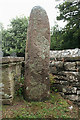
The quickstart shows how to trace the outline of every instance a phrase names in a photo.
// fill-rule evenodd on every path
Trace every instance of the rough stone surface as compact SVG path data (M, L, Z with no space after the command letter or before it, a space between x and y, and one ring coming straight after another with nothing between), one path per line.
M25 68L25 84L24 82L25 88L25 99L29 100L40 101L48 98L49 96L49 61L50 45L50 30L48 17L45 10L39 6L37 6L33 8L31 12L30 17L28 30L26 46Z
M64 97L73 101L78 105L79 105L80 99L80 49L76 48L77 49L71 49L59 51L50 51L50 72L54 75L56 76L54 80L54 82L53 86L56 87L63 97Z
M2 98L0 98L0 102L1 100L3 104L12 104L14 96L15 90L15 79L18 80L20 80L21 74L21 65L24 59L25 58L22 58L18 57L20 58L15 57L17 58L13 57L15 58L9 57L3 57L2 60L2 65L0 62L0 66L3 66L1 67L0 68L1 72L2 70L2 79L1 77L2 80L0 82L0 96L2 96Z
M50 58L56 58L54 59L59 58L64 58L69 57L70 59L70 57L74 58L79 57L80 59L80 49L78 48L73 49L61 50L57 51L59 50L55 51L57 50L53 51L50 51Z
M9 57L2 57L2 59L0 59L0 63L3 63L1 64L6 63L4 64L9 63L20 62L21 60L21 63L24 59L24 57L13 57L7 56Z
M65 62L64 64L65 70L72 71L74 70L75 72L76 68L76 63L74 62Z

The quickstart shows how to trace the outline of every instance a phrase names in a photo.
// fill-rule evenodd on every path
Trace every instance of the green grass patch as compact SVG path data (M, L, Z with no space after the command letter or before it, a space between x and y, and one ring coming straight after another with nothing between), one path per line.
M48 100L44 102L30 102L26 101L21 97L15 97L14 102L12 106L7 105L3 105L3 118L17 118L15 119L20 118L77 118L78 114L78 112L76 108L74 106L72 110L69 109L69 105L70 106L65 99L62 98L59 93L55 93L55 92L51 94L50 100Z

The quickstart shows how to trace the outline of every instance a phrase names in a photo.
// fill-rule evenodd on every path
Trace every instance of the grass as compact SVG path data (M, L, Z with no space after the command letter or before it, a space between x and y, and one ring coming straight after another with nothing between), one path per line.
M15 119L22 118L20 119L25 118L77 118L78 116L78 108L72 104L70 105L66 102L68 101L64 99L59 95L61 94L54 92L52 94L51 92L51 96L50 100L48 100L44 102L29 102L25 101L22 97L17 97L17 96L15 97L13 105L9 106L11 105L3 105L2 109L3 115L2 113L3 118L17 118ZM73 109L71 110L68 108L72 105L73 107Z

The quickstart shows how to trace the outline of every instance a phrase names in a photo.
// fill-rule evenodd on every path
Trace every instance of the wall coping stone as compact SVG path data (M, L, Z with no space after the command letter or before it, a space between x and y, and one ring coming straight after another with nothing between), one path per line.
M0 64L10 63L17 62L23 62L24 61L24 57L12 57L8 56L10 57L0 57Z
M80 59L80 49L78 48L74 48L76 49L72 49L62 50L56 50L50 51L50 57L53 58L65 58L63 57L68 58L76 58L74 57L78 58L79 57Z

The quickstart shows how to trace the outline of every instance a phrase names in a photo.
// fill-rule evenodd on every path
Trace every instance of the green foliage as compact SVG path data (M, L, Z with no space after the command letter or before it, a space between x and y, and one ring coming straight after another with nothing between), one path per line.
M67 49L72 48L70 49L75 48L80 48L80 2L77 2L76 0L73 2L66 2L66 1L63 3L58 5L57 8L59 9L60 13L60 14L61 15L57 16L57 20L60 20L67 21L67 23L65 27L66 28L64 28L60 30L59 29L58 25L55 25L52 30L53 35L52 33L51 38L51 49L55 49L53 50L58 49L56 50L63 49Z
M59 30L59 27L56 23L55 25L51 30L51 42L50 49L53 50L58 50L62 49L63 40L62 36L62 32L63 31Z
M0 23L0 52L2 51L2 35L3 25L4 24ZM0 54L1 54L2 53L0 53Z
M68 119L69 118L77 118L78 115L76 114L78 113L76 107L74 107L74 105L72 110L69 109L70 106L65 99L62 98L59 93L55 93L51 94L50 100L48 100L44 102L28 102L21 98L21 95L20 97L16 97L15 100L14 98L15 104L12 105L14 106L3 106L3 118L5 114L6 116L4 117L9 118L21 119L27 119L34 118L39 119L39 118L43 119L52 118L56 118L54 119L59 118L57 119L61 118L63 119L64 118Z
M15 80L15 95L18 96L22 96L24 88L24 77L23 75L20 79L19 81L16 77Z
M51 74L49 74L49 79L51 84L55 83L54 79L55 77Z
M4 55L4 56L11 55L15 54L15 52L17 56L24 56L25 54L25 49L27 36L27 32L28 22L28 17L27 19L24 15L24 17L19 17L21 18L17 17L16 18L11 20L11 23L8 29L7 30L3 30L2 33L2 47Z
M49 74L50 86L50 90L51 92L55 91L53 92L58 92L58 91L56 87L54 87L55 80L53 79L56 77L51 74Z
M59 27L56 23L55 26L52 27L51 32L51 44L50 49L53 50L57 50L73 48L80 48L80 2L78 2L75 0L73 1L75 2L68 2L64 1L64 3L58 5L57 8L58 8L60 12L59 16L57 16L57 20L61 21L59 20L67 21L67 26L66 24L65 28L61 29ZM2 29L2 48L4 55L4 56L13 55L15 52L17 55L18 56L25 56L25 50L27 35L28 20L29 21L25 16L23 17L17 17L14 19L12 19L10 26L7 30Z

